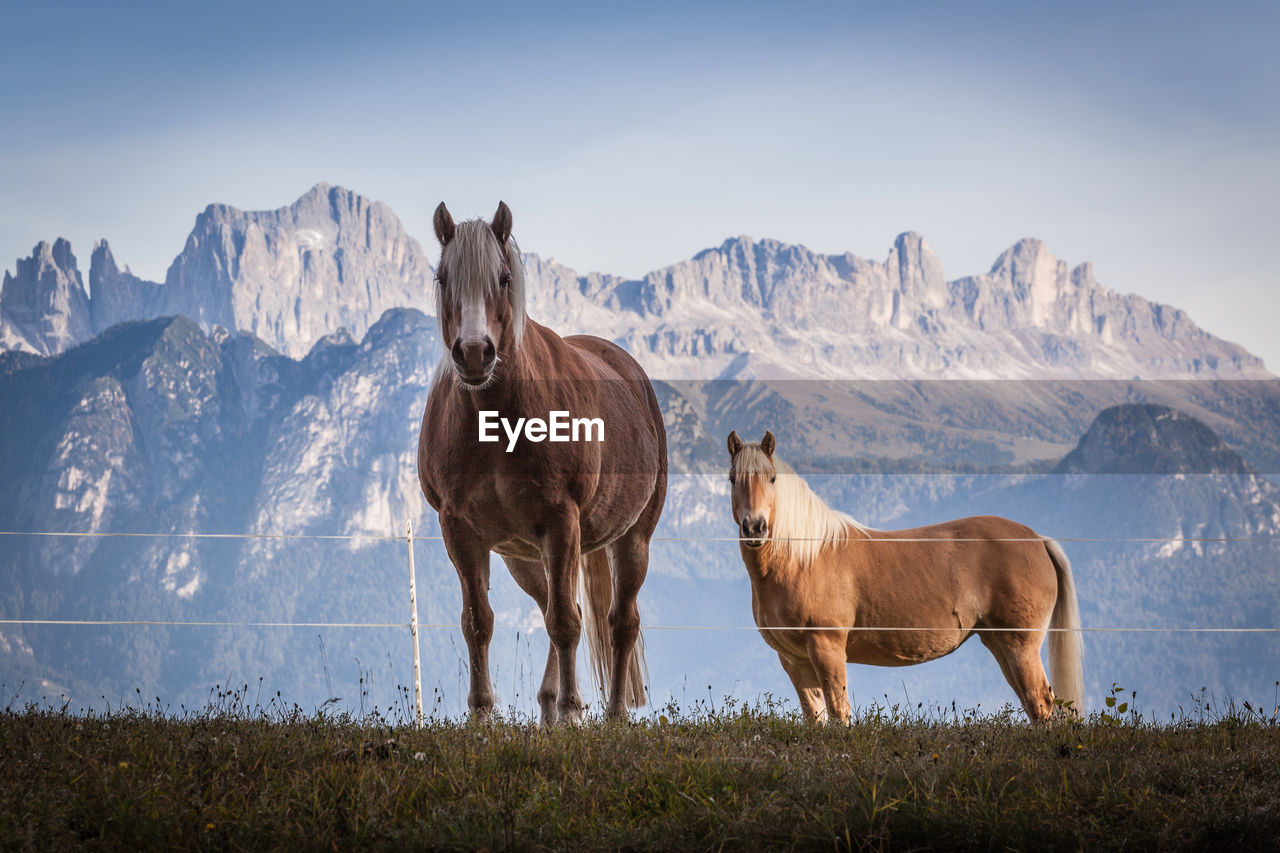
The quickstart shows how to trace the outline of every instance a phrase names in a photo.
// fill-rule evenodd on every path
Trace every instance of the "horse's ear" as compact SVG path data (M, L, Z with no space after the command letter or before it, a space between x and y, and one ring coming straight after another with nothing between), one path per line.
M455 224L443 200L435 210L433 221L435 233L442 247L446 245L453 239L455 232Z
M505 247L512 231L512 214L505 202L500 201L496 212L490 226L493 233L501 246Z
M743 443L735 430L730 433L727 440L728 451L731 457L735 456L741 448Z
M776 441L775 437L771 431L767 431L761 441L761 449L767 456L772 457L774 451L776 446Z

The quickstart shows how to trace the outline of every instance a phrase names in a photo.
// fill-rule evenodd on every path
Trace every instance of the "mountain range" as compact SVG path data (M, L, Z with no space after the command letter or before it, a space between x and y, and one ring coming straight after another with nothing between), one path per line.
M342 188L319 184L291 205L274 211L248 212L213 203L200 213L181 253L175 257L162 284L143 280L118 265L105 239L93 246L87 292L69 243L64 240L37 244L30 259L19 260L15 274L6 273L0 297L0 347L46 354L61 352L120 322L175 315L190 317L208 331L216 326L254 334L278 351L301 358L319 338L342 329L360 337L389 307L427 307L432 269L419 243L406 233L390 208Z
M751 630L749 595L729 517L723 435L775 430L780 450L829 502L878 527L903 527L976 512L1002 512L1068 541L1087 626L1260 625L1275 621L1280 566L1267 539L1280 535L1280 499L1269 476L1280 471L1280 386L1252 355L1199 329L1180 311L1101 288L1086 265L1069 270L1034 240L1017 243L985 275L948 282L921 238L903 234L884 265L741 237L639 281L575 272L528 254L530 315L562 331L601 333L625 344L649 369L665 413L672 458L671 491L642 599L655 701L790 695L777 662ZM1 618L401 624L406 618L405 542L387 540L415 522L422 622L445 627L457 621L459 589L416 481L417 431L431 371L441 351L434 320L424 312L431 268L388 210L342 189L319 185L291 207L263 214L208 207L162 285L122 273L103 242L95 250L86 291L66 241L44 244L5 281L0 317L6 351L1 355L0 530L76 533L75 537L5 536L0 552ZM403 628L202 628L160 624L128 627L0 626L0 682L89 704L134 690L192 707L214 686L257 680L299 703L402 704L409 659ZM1264 636L1090 634L1086 677L1095 702L1113 680L1129 681L1162 714L1202 686L1239 696L1276 680L1274 642ZM900 694L993 707L1012 697L984 651L967 648L944 661L905 670L856 669L855 700ZM546 648L535 608L495 563L493 594L500 627L492 657L503 702L529 703ZM423 629L424 678L446 712L462 709L465 660L456 629ZM733 626L733 631L666 631L674 626ZM249 539L198 538L190 534L245 534ZM85 534L159 533L146 539Z
M844 255L821 255L801 246L741 236L637 280L595 273L585 275L536 255L526 255L530 314L556 328L588 329L625 345L654 377L676 379L793 378L1077 378L1270 378L1260 358L1201 329L1181 310L1109 289L1097 282L1091 263L1068 267L1035 239L1020 240L997 258L988 273L945 281L941 263L919 234L901 233L884 262ZM412 307L431 313L431 266L423 250L386 206L322 182L286 208L248 213L226 205L207 206L161 284L143 281L118 265L104 239L93 248L87 291L68 242L41 243L6 276L0 296L0 347L44 354L58 353L122 321L183 314L210 331L216 326L252 333L279 352L301 358L319 338L344 328L357 339L390 307Z

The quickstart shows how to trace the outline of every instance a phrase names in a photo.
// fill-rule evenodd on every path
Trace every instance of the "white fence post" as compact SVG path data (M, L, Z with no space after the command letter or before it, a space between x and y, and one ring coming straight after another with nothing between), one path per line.
M416 583L413 544L413 532L412 523L410 519L406 525L408 548L409 582L411 614L411 620L410 624L413 647L414 681L415 687L416 727L422 729L424 721L421 680L419 641L418 636L418 612L416 600Z

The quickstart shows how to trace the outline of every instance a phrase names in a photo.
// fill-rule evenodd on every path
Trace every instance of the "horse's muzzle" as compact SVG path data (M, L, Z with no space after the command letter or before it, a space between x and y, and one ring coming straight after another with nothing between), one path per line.
M455 341L450 351L457 375L464 384L472 386L482 385L488 381L496 364L496 349L491 338L487 334L482 338L473 338L464 342L461 337Z
M762 546L767 536L768 530L767 521L762 517L745 517L742 521L740 527L740 538L747 547L755 549Z

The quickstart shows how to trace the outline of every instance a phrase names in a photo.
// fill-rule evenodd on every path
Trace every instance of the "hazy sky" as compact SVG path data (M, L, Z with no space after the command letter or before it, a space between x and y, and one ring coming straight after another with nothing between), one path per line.
M490 214L500 197L511 205L521 246L579 269L637 276L742 233L882 259L900 231L922 231L952 278L981 271L1020 236L1040 236L1053 254L1073 264L1091 259L1103 284L1181 307L1210 332L1238 341L1280 369L1280 278L1273 260L1280 226L1280 3L1068 3L1055 12L1033 3L731 3L545 4L299 3L166 3L11 3L0 21L0 262L7 270L40 239L68 236L86 274L92 241L106 236L118 259L143 277L161 281L201 208L215 200L249 210L283 207L322 179L388 203L434 258L430 211L443 198L458 218Z

